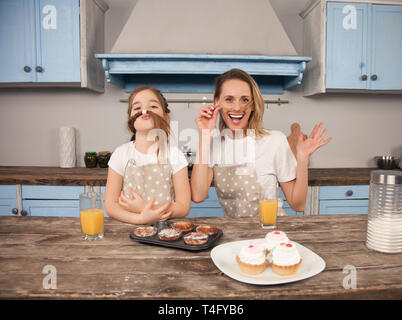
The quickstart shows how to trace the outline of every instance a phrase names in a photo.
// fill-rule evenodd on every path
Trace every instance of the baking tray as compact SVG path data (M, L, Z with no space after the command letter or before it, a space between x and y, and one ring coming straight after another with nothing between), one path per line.
M180 249L188 251L196 252L204 250L211 248L214 244L223 234L222 230L218 228L218 233L214 235L209 236L208 240L205 244L199 245L190 245L185 243L183 239L184 235L192 231L187 232L183 232L181 237L178 239L173 241L169 241L159 240L158 233L162 229L158 228L158 231L156 234L150 237L139 237L134 234L134 230L130 233L129 237L133 240L141 243L166 247ZM195 225L194 230L199 225Z

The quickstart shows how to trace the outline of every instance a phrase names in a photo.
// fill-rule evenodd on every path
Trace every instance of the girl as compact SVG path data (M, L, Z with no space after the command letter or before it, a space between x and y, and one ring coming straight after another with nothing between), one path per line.
M167 138L170 133L168 104L163 96L157 89L149 87L139 87L132 92L129 98L128 117L128 126L133 135L133 140L120 146L113 152L109 164L105 196L105 207L108 215L123 222L134 224L145 224L158 221L163 221L169 218L186 216L190 209L190 187L188 179L187 162L183 154L174 146L167 143Z
M297 155L295 160L285 135L279 131L262 129L261 125L264 111L264 102L257 84L251 76L239 69L232 69L219 76L216 81L214 95L214 106L203 106L196 120L200 133L199 146L196 161L193 167L191 179L192 201L197 202L203 201L208 193L209 188L213 180L220 203L226 216L236 217L245 216L254 216L258 214L258 207L259 191L269 185L279 183L290 206L296 211L303 211L306 199L308 183L308 169L309 157L315 150L329 142L332 138L322 141L327 129L321 133L322 124L316 125L308 139L303 140L303 135L300 135L297 146ZM212 138L219 111L221 116L219 126L221 133L218 137Z

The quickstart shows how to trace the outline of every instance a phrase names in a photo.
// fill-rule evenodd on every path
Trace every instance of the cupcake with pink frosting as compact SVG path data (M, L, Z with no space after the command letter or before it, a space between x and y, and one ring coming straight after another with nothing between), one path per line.
M273 271L277 274L284 276L294 275L297 271L299 267L302 262L302 259L296 247L293 243L281 243L281 244L273 248L269 256L269 260L271 261L271 266Z
M285 232L281 231L272 231L266 234L265 241L266 253L269 254L272 249L282 243L289 243L289 240Z
M268 262L266 259L266 254L264 245L257 243L251 243L246 246L242 247L239 253L236 257L237 262L242 272L249 275L256 275L261 273L267 268Z

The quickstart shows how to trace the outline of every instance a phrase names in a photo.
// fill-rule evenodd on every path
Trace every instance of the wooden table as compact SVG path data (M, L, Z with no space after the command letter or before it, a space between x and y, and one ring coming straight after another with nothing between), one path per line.
M365 245L367 215L330 215L332 216L278 217L278 229L286 232L290 239L298 242L320 255L326 262L325 270L314 277L297 282L272 286L259 286L238 282L221 273L210 258L210 250L196 253L136 243L128 237L133 227L109 218L105 219L105 239L92 242L85 241L81 238L79 218L39 217L0 217L0 298L91 299L294 299L402 299L402 254L386 254L370 251ZM264 237L266 232L259 227L254 219L198 218L190 220L197 224L206 223L213 224L221 228L224 234L217 244L233 241ZM357 281L355 289L345 289L342 282L351 272L343 273L344 268L349 265L356 268ZM42 271L47 266L55 267L57 289L44 289L44 277L52 275Z

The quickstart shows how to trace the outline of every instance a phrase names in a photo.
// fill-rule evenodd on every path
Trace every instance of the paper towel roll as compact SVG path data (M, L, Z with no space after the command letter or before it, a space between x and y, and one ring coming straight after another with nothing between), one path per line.
M59 152L60 160L60 168L72 168L76 166L76 159L75 136L75 128L71 127L61 127L59 130L60 154Z

